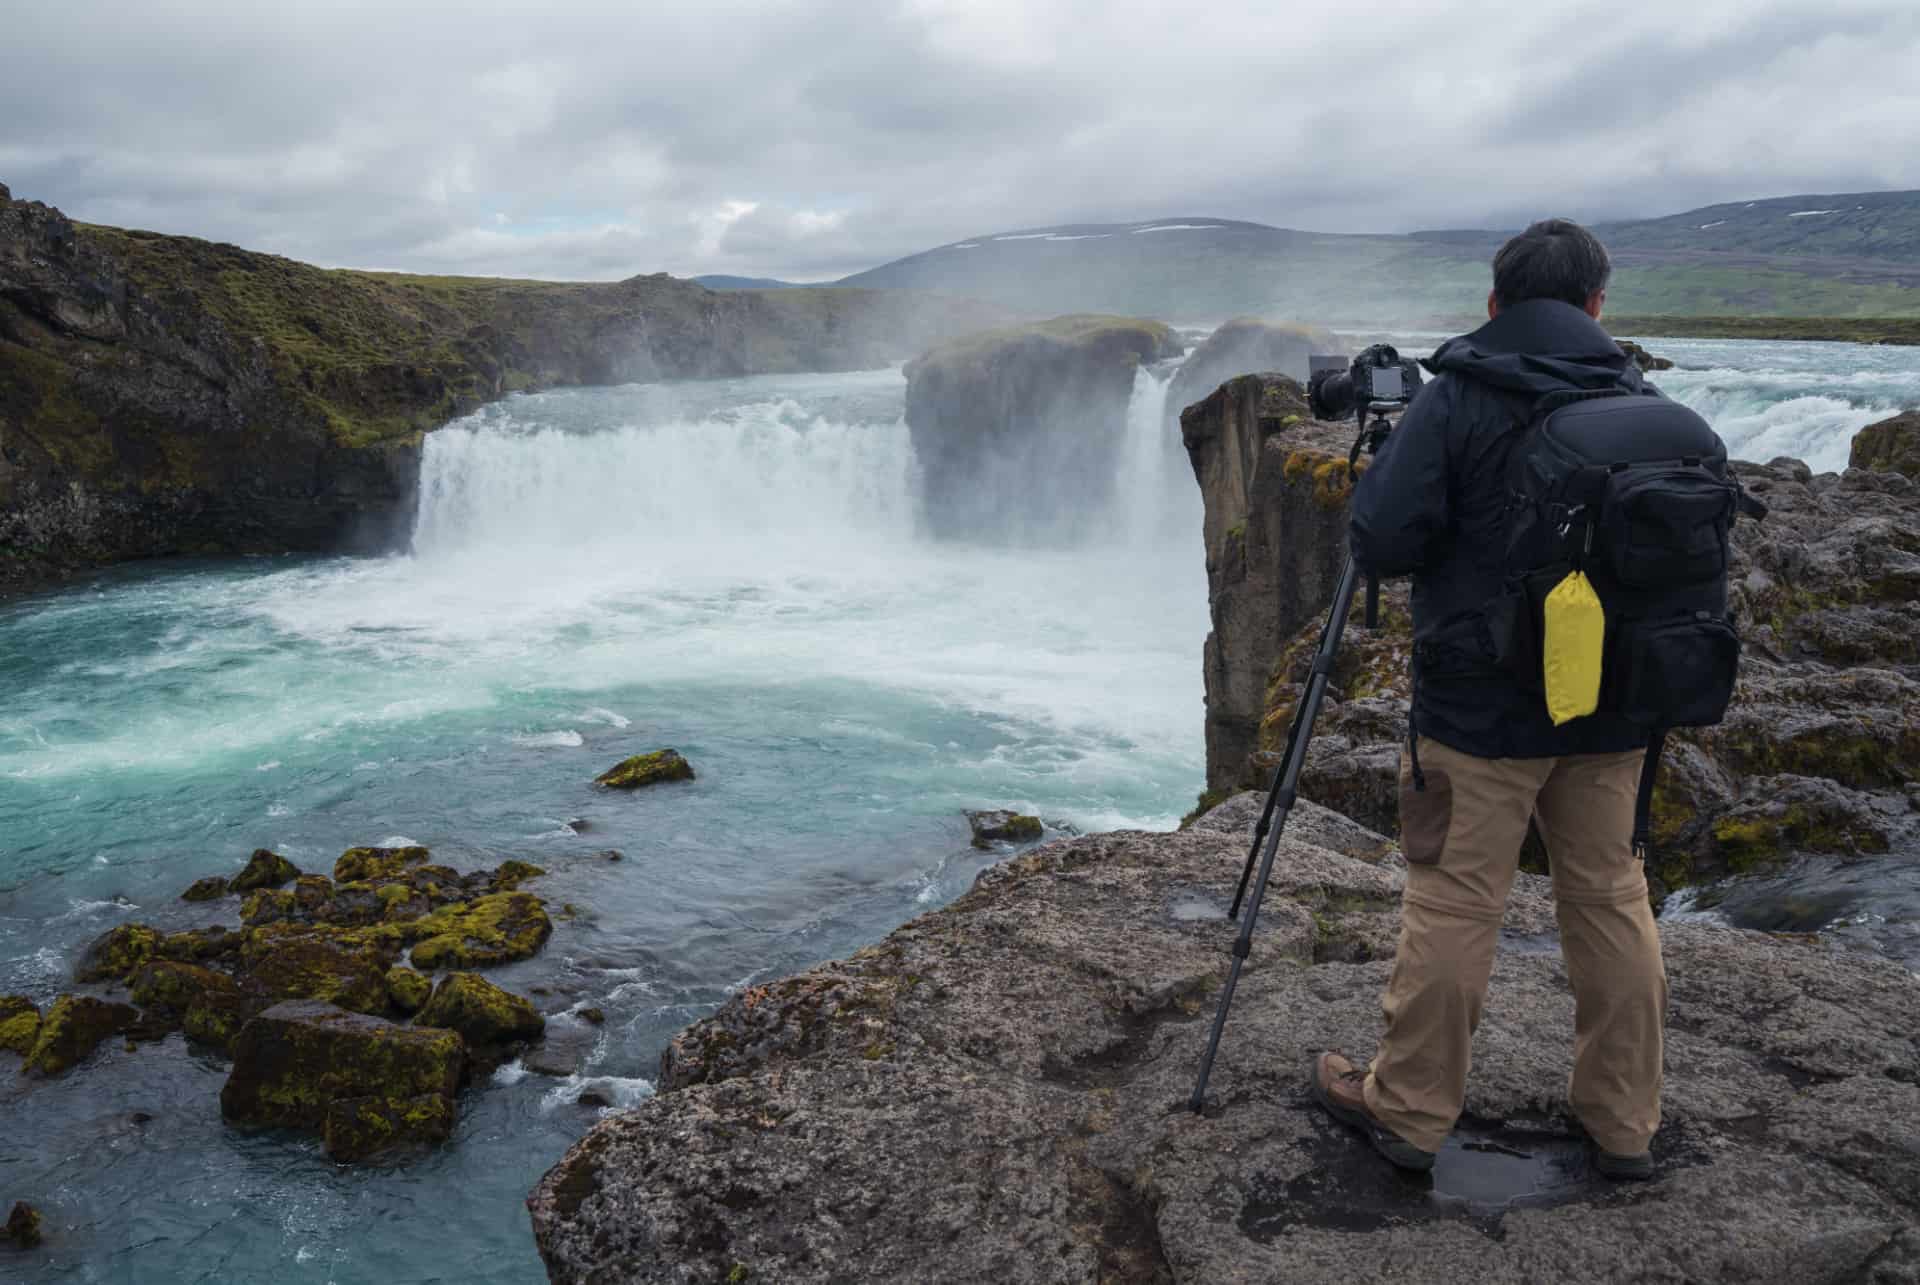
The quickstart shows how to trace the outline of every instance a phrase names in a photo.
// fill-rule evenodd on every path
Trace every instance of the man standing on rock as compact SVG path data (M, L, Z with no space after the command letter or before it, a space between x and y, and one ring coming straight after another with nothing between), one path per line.
M1486 325L1440 346L1426 364L1434 372L1361 479L1353 503L1351 542L1357 563L1374 577L1413 575L1414 661L1413 728L1399 774L1403 847L1409 864L1398 953L1383 1001L1387 1030L1369 1067L1330 1051L1315 1059L1312 1089L1327 1111L1363 1132L1386 1159L1407 1170L1429 1170L1462 1108L1471 1053L1507 900L1531 817L1549 851L1563 951L1577 1006L1570 1106L1596 1145L1596 1169L1611 1178L1651 1177L1650 1143L1659 1123L1667 982L1643 869L1632 843L1637 785L1650 733L1605 711L1554 725L1541 696L1492 663L1478 640L1458 637L1503 591L1508 523L1507 461L1535 407L1548 393L1643 389L1639 370L1599 325L1611 264L1599 240L1576 223L1548 219L1509 240L1495 257Z

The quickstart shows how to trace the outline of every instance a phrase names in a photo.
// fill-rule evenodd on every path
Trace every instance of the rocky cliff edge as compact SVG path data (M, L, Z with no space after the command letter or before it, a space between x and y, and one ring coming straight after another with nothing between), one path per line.
M927 1281L1081 1282L1604 1281L1651 1279L1811 1283L1920 1281L1920 1052L1913 1022L1920 982L1896 965L1836 954L1806 941L1696 925L1663 931L1672 990L1665 1111L1655 1182L1617 1187L1589 1172L1565 1103L1573 1014L1545 880L1523 875L1509 910L1464 1118L1429 1181L1401 1177L1313 1106L1303 1077L1315 1050L1372 1051L1405 867L1390 841L1313 805L1301 805L1284 843L1202 1116L1186 1106L1234 931L1222 916L1238 876L1256 799L1246 795L1177 834L1115 833L1055 842L986 872L968 894L848 959L745 992L678 1038L664 1056L658 1096L597 1126L548 1173L529 1199L538 1244L554 1282Z
M568 284L328 270L220 243L79 224L45 204L16 200L0 185L0 592L76 567L163 554L388 548L410 522L422 433L507 393L567 385L883 366L949 337L1005 322L1003 311L966 301L899 292L828 289L717 293L661 274L605 284Z

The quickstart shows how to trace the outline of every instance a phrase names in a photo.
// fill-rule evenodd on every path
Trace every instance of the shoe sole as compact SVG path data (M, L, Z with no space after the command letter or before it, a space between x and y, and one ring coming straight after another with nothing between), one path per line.
M1424 1173L1432 1171L1436 1158L1434 1154L1421 1151L1376 1123L1371 1117L1359 1111L1340 1105L1322 1086L1319 1071L1319 1055L1315 1054L1309 1064L1309 1083L1314 1097L1320 1106L1337 1120L1361 1132L1380 1156L1396 1167L1409 1172Z

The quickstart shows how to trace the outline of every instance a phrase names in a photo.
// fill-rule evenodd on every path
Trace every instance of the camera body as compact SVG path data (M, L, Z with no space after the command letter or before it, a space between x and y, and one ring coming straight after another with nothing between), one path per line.
M1370 411L1398 409L1408 404L1423 382L1418 361L1401 357L1391 345L1377 343L1350 360L1344 357L1315 355L1309 356L1308 400L1313 417L1325 421L1336 421L1352 414L1361 419Z

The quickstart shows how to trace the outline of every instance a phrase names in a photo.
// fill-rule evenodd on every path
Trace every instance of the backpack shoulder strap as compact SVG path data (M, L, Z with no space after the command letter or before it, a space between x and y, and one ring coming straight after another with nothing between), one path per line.
M1667 729L1658 728L1653 731L1645 752L1637 790L1632 836L1633 853L1644 862L1651 852L1650 817L1657 774L1667 734Z

